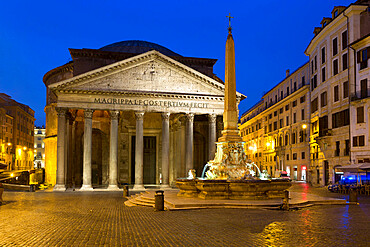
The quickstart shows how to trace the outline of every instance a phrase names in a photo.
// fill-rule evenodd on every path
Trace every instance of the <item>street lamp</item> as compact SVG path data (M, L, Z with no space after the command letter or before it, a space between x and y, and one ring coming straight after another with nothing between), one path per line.
M303 124L302 127L302 129L306 129L307 128L307 124Z

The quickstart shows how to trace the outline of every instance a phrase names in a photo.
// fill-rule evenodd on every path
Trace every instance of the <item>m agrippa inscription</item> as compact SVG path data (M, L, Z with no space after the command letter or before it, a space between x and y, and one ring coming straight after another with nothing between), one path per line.
M166 100L149 100L133 99L111 98L94 98L94 103L102 104L121 105L128 105L145 106L149 106L170 107L175 107L173 108L179 107L200 108L208 108L210 103L196 102L172 101Z

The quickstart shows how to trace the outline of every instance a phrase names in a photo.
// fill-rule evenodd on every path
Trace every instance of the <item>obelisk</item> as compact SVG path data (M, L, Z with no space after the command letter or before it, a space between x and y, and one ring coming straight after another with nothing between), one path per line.
M220 142L241 142L242 138L239 136L238 123L238 116L236 100L236 88L235 65L235 58L234 41L232 35L232 28L230 23L231 17L229 14L229 24L228 31L229 31L226 43L225 60L225 87L224 110L223 117L224 129L222 132L222 136L217 140Z

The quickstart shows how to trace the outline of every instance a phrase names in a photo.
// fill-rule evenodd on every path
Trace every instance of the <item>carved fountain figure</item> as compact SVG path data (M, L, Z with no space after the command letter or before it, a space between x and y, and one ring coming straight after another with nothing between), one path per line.
M225 95L223 121L224 125L224 129L222 132L222 136L218 139L216 152L214 160L209 161L205 168L210 168L206 173L206 179L202 178L194 178L194 171L189 171L190 176L185 179L177 179L176 185L181 189L178 196L195 197L206 199L260 199L276 197L281 197L286 189L291 186L290 180L266 180L265 174L261 173L257 166L248 161L245 153L244 144L238 130L238 115L236 99L235 57L234 44L230 22L232 17L228 15L229 20L228 35L226 44L225 65Z

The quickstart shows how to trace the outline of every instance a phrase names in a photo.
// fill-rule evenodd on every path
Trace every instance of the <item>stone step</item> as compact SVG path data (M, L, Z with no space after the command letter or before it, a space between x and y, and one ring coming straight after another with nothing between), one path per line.
M124 202L125 205L129 207L130 207L137 206L130 201L128 200Z
M153 204L154 206L155 202L154 200L149 200L145 198L139 197L134 199L136 200L135 201L146 203L151 204Z

